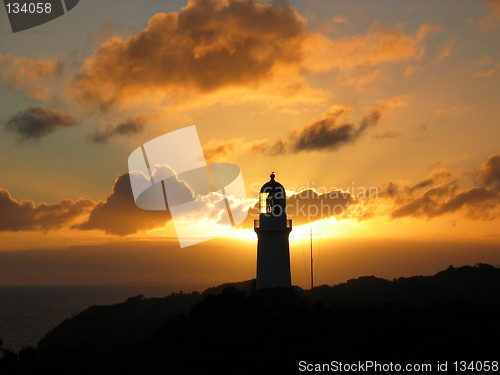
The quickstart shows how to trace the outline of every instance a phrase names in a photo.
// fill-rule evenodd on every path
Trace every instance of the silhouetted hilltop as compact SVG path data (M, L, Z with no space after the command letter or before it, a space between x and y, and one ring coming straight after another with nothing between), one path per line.
M277 373L297 373L299 360L330 362L334 360L379 360L420 362L426 360L464 360L469 359L496 360L498 347L490 344L500 336L500 269L483 264L471 267L449 268L432 276L416 276L389 281L371 276L351 280L335 286L320 286L308 291L300 288L255 290L255 280L207 289L204 293L175 294L162 298L133 297L122 303L110 306L95 306L64 322L46 335L36 349L27 349L14 359L12 352L8 360L0 361L0 369L7 373L38 373L43 370L56 374L113 373L152 373L195 374L212 372L238 374Z
M204 295L213 294L219 294L223 292L225 288L235 288L242 291L249 292L253 292L255 289L256 285L256 281L257 280L253 279L251 280L235 283L227 283L214 287L213 287L206 289L203 293Z
M498 301L499 293L500 269L486 264L478 264L474 266L465 266L458 268L451 267L432 276L423 276L403 277L390 281L371 276L348 280L347 282L332 287L328 286L320 286L306 292L311 301L320 301L331 305L342 304L342 306L359 306L378 305L388 303L401 303L413 305L425 305L430 303L460 301L477 302Z
M228 287L250 292L255 289L255 280L236 283L229 283L207 289L203 293L195 292L189 294L179 293L174 293L164 298L145 298L141 295L129 298L122 303L108 306L92 306L71 319L67 319L46 335L39 343L38 349L42 351L53 350L60 346L64 348L80 346L84 342L90 352L104 350L129 343L138 340L149 338L155 331L169 320L182 313L186 313L197 303L207 296L221 293Z
M202 294L196 293L184 294L174 293L164 298L145 298L141 295L129 298L122 303L113 305L93 306L73 317L65 320L43 338L38 345L39 351L58 350L59 346L64 349L74 347L82 347L83 343L91 351L100 351L150 337L155 331L167 321L182 313L187 313L192 306L203 299Z

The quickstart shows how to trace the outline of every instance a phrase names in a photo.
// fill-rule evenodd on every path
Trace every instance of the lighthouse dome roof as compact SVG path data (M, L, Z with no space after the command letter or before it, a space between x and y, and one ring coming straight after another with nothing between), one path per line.
M261 188L260 193L267 193L271 194L278 191L280 192L284 192L285 191L283 185L276 181L274 172L272 172L270 176L270 180L264 184Z

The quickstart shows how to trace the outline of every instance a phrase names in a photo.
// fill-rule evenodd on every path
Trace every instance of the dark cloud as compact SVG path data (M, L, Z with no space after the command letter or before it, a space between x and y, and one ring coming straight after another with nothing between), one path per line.
M410 193L411 193L420 189L422 189L430 186L434 184L435 180L431 178L427 178L417 183L408 189Z
M488 211L499 203L497 193L488 189L481 187L475 187L461 191L441 205L438 212L441 215L447 213L454 212L463 207L467 206L469 210L469 214L472 216L483 216L483 218L489 218ZM481 210L484 215L481 215Z
M381 192L380 196L384 197L388 197L392 198L397 196L399 191L399 185L393 182L389 182L383 189Z
M479 169L479 175L484 185L488 186L497 190L500 190L500 154L496 154L489 157L486 161Z
M234 151L236 147L236 143L232 142L223 143L217 144L208 142L208 144L203 147L203 149L206 160L211 161L216 161L221 159L230 154Z
M452 173L445 169L438 169L433 172L426 178L415 184L407 189L408 193L412 194L413 193L424 188L432 186L438 182L438 181L445 180L452 178Z
M295 152L321 150L327 149L334 150L346 144L352 143L358 139L369 127L377 124L381 116L379 110L373 110L363 118L358 126L348 123L344 123L338 124L338 118L342 113L337 112L329 115L325 118L314 122L297 131L290 135L278 144L276 148L276 153L281 153L287 151Z
M63 200L53 204L41 203L38 205L31 201L18 201L11 197L10 193L4 189L0 189L0 231L29 231L40 230L45 231L66 226L75 221L79 217L88 213L94 207L95 202L87 199L69 200Z
M383 113L387 108L383 105L368 112L361 120L358 125L341 120L342 117L350 114L351 108L343 107L339 108L332 112L327 114L323 119L317 120L307 125L293 130L283 138L276 141L272 141L265 139L250 141L245 141L238 139L223 141L217 141L213 140L204 147L204 151L207 159L214 160L224 157L236 151L251 154L261 154L278 155L288 153L296 153L304 151L331 151L336 150L341 147L356 142L365 132L369 128L378 124Z
M340 118L350 112L349 108L342 107L326 115L323 119L317 120L303 127L294 130L282 139L271 143L264 141L256 141L248 143L247 148L249 152L260 153L264 152L274 155L286 153L295 153L303 151L312 151L335 150L345 145L353 143L370 127L374 126L379 122L383 108L377 109L373 109L366 115L361 120L358 125L351 123L341 121Z
M129 174L124 174L118 176L114 184L112 192L104 202L98 203L90 213L88 219L84 222L74 226L74 228L86 230L91 230L93 229L102 230L109 234L125 235L135 233L141 230L146 230L165 225L171 219L169 211L153 211L140 209L135 204L130 182Z
M58 128L70 127L77 124L76 120L72 116L67 114L62 111L53 109L48 107L38 107L30 107L24 111L21 111L10 117L5 125L5 129L14 133L18 136L19 141L31 140L38 140L50 134Z
M108 127L106 130L98 131L90 135L90 140L95 143L106 143L112 138L116 136L130 136L135 135L143 131L145 123L145 120L141 118L135 118L124 122L114 127Z
M392 217L397 218L407 216L424 217L431 218L442 214L445 212L441 209L449 197L453 197L456 191L456 184L452 182L453 183L444 184L437 187L432 187L424 191L423 193L416 197L412 197L410 194L406 195L407 188L403 194L403 195L398 196L398 200L403 202L398 207L393 210Z
M497 193L488 189L482 187L478 187L457 191L455 184L451 183L450 184L429 189L419 196L414 199L407 199L405 203L396 208L392 213L392 217L397 218L407 216L432 218L451 213L464 209L466 214L471 218L488 220L494 218L496 214L494 211L500 202Z
M449 171L443 170L435 171L427 178L412 186L403 186L393 183L389 184L385 191L385 195L395 200L396 206L392 212L392 217L396 218L408 216L432 218L461 210L470 218L475 219L490 220L500 215L500 153L489 157L486 161L478 170L479 180L478 185L465 189L458 189L458 182Z

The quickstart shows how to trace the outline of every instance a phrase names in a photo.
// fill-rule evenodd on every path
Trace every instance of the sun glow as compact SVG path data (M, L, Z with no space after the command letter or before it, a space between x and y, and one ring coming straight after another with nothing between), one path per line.
M305 238L309 238L310 236L311 228L314 237L330 238L343 237L348 237L353 236L362 224L355 220L338 220L333 218L326 219L303 225L293 227L292 231L289 238L291 243L298 243ZM257 235L253 229L245 228L230 228L223 236L226 238L257 242Z
M294 227L290 235L290 240L292 243L300 242L305 238L309 238L312 230L313 237L331 238L340 237L348 237L354 235L356 231L362 224L355 220L348 219L342 220L338 220L334 218L328 218L307 224Z

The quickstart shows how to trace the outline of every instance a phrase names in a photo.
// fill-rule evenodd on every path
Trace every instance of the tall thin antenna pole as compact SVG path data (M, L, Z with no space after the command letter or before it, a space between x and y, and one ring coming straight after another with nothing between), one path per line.
M310 232L310 264L311 272L310 270L311 278L311 289L313 289L313 284L314 286L313 280L314 282L313 273L313 255L312 238L312 227L311 225Z

